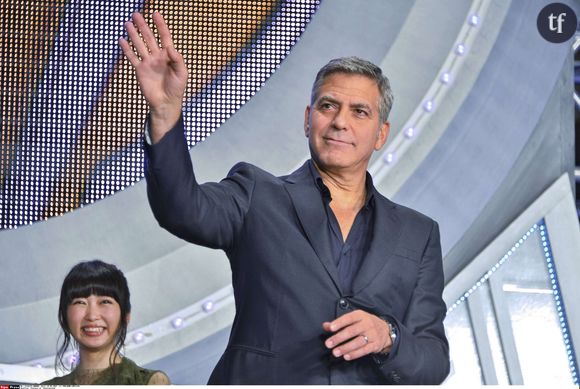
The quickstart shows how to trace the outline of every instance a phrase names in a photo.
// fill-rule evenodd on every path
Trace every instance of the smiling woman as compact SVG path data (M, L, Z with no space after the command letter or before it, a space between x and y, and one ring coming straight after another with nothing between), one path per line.
M99 260L93 260L75 265L66 276L61 289L58 317L63 333L63 340L57 354L55 366L60 366L63 371L73 370L68 374L42 383L51 385L122 385L169 384L169 378L162 372L141 368L120 353L124 344L131 312L130 294L125 276L117 267ZM78 350L78 359L65 363L65 355L71 345Z

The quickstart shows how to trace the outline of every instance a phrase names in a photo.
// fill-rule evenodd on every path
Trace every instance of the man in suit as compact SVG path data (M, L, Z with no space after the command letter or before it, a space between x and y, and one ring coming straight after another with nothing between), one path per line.
M236 314L227 348L210 377L211 384L436 384L443 381L449 370L448 346L443 326L446 309L442 299L443 277L438 225L426 216L392 202L377 192L366 169L372 153L384 146L389 130L388 116L392 101L389 82L377 66L355 57L333 60L320 70L314 83L310 105L305 109L304 128L312 158L290 175L278 178L248 163L238 163L220 183L197 184L183 133L181 109L188 72L181 55L174 49L170 33L160 14L154 13L153 20L159 32L161 47L139 13L126 26L135 51L122 38L119 44L134 67L142 91L150 106L150 119L146 126L146 176L150 204L159 224L176 235L193 243L225 250L231 265L236 307Z

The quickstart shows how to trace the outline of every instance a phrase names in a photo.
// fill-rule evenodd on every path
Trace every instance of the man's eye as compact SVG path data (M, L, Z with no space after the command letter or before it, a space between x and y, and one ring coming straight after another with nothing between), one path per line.
M361 116L366 116L364 117L368 116L368 112L366 110L360 109L356 109L355 111L356 115Z
M326 110L331 109L332 109L333 105L330 103L324 103L320 104L320 109Z

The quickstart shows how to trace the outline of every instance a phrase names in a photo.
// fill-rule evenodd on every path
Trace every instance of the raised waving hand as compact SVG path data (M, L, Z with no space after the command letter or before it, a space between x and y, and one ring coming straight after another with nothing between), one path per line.
M187 69L182 56L174 47L172 37L168 27L161 14L156 11L153 15L153 21L159 34L160 42L157 41L152 31L140 13L134 13L131 21L126 22L125 26L129 39L132 43L134 48L123 38L119 39L119 43L125 55L135 69L136 76L142 92L149 105L151 116L151 137L154 144L158 141L170 130L180 117L183 100L188 76Z

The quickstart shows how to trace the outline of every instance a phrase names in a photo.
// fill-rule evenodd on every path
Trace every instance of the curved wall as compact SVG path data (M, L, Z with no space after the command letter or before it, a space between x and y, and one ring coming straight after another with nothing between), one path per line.
M436 128L439 132L436 142L424 156L391 172L407 177L392 189L388 174L375 184L399 202L411 206L437 219L441 226L446 276L452 278L561 173L570 170L573 162L573 109L568 94L572 90L570 46L548 44L536 33L535 19L544 2L539 0L526 2L444 0L436 3L424 0L367 0L361 1L325 0L297 44L257 94L206 140L194 146L191 153L200 181L221 179L236 161L250 161L276 174L288 174L308 156L302 127L304 107L308 102L311 83L318 69L330 58L346 55L359 55L380 64L391 79L395 95L392 138L398 133L415 110L422 105L425 94L436 79L474 5L485 3L489 8L490 20L482 20L476 31L480 34L465 58L464 74L454 79L448 99L433 112L425 129ZM54 354L57 333L56 310L58 287L69 268L79 260L97 257L117 263L126 272L133 295L133 330L163 319L203 299L230 284L229 266L223 253L187 244L157 227L147 203L144 182L139 183L104 200L59 217L14 230L0 230L0 250L4 267L0 275L0 320L3 324L0 353L0 363L25 363ZM176 383L203 383L227 339L227 330L234 310L227 307L191 328L128 350L129 355L150 366L166 370ZM372 161L382 163L379 153Z

